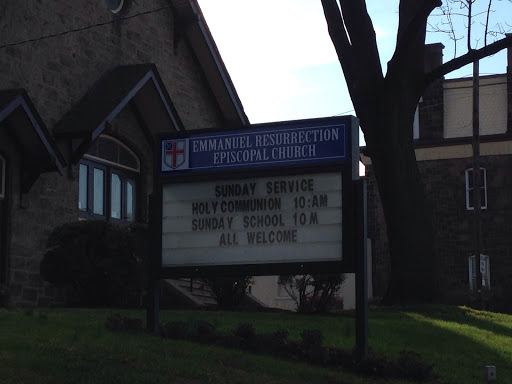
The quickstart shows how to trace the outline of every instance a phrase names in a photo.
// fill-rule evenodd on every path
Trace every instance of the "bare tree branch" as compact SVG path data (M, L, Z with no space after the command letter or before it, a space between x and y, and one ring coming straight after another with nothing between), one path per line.
M485 25L484 40L484 46L488 45L487 44L487 36L488 32L489 20L491 9L492 0L489 0L487 12Z
M416 35L418 31L421 31L428 17L434 9L442 4L440 0L403 0L400 1L399 18L399 24L397 40L397 50L401 40L410 36L411 34Z
M356 56L357 62L357 68L364 66L367 72L366 76L373 78L382 76L382 69L381 69L376 37L373 25L370 17L368 14L365 0L345 0L340 2L342 17L351 43L354 48L352 54ZM336 0L331 0L332 2L337 3ZM323 4L326 0L322 0Z
M466 0L468 1L467 6L468 12L467 17L468 21L467 32L468 30L467 39L467 47L468 51L471 51L472 49L471 43L472 21L472 7L473 1L471 0Z
M422 85L412 79L418 78L423 73L424 53L424 47L428 15L437 7L442 3L438 0L403 0L400 2L399 17L399 24L396 48L393 56L388 65L388 70L386 79L393 83L401 79L412 84ZM419 86L414 92L421 92L423 89ZM418 100L421 95L418 93Z
M512 35L509 35L504 38L481 48L477 50L471 50L466 54L447 62L425 75L425 86L451 72L461 68L466 65L471 63L476 60L479 60L494 54L504 49L512 46Z
M458 41L463 39L465 36L458 37L456 33L453 21L453 16L458 14L454 13L449 1L447 5L440 7L442 14L440 15L429 15L432 17L437 17L441 16L446 18L446 22L442 21L441 22L442 25L447 25L447 29L442 29L436 26L433 26L433 30L428 32L439 32L448 34L449 39L453 41L454 53L453 58L457 57L457 53Z
M366 8L365 0L341 0L340 8L336 0L321 0L330 36L335 48L344 73L347 84L355 110L359 114L370 104L368 100L374 96L367 90L374 89L380 83L383 78L374 28Z
M335 0L321 0L326 20L328 27L329 33L337 50L344 50L351 51L351 43L347 34L344 21L339 8Z
M440 13L431 13L430 18L441 18L440 23L434 24L431 20L429 23L430 30L427 32L433 32L438 33L443 31L447 34L449 39L453 41L454 45L454 53L453 57L456 58L459 45L458 40L466 39L467 50L476 49L483 37L483 44L487 45L490 36L495 37L502 34L505 29L502 24L508 27L507 22L497 23L493 30L490 30L490 19L491 13L494 13L493 7L496 3L491 0L488 0L486 6L484 1L468 0L444 0L444 5L440 7ZM454 21L456 17L464 19L466 35L457 36L454 28L449 28L450 24L455 25ZM475 33L477 25L477 19L482 18L482 22L478 22L478 27L482 27L478 31L480 37L475 39ZM460 9L457 13L456 8ZM477 3L480 8L477 8Z

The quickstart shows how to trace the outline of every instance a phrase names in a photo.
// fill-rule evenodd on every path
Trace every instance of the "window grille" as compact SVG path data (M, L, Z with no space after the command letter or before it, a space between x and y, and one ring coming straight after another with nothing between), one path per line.
M473 169L471 168L465 171L466 197L466 210L474 210L474 194ZM487 209L487 195L486 172L486 168L480 168L480 197L481 209Z

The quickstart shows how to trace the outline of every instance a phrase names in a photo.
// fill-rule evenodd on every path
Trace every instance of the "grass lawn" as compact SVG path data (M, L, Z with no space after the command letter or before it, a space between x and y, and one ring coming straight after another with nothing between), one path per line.
M402 383L406 382L360 377L349 374L263 356L186 342L169 340L146 334L111 333L104 326L107 317L115 312L127 316L145 318L144 311L134 311L70 309L36 309L32 311L20 309L0 309L0 383L176 383L180 384L211 383ZM371 309L369 321L369 344L377 354L396 359L399 351L406 349L420 352L424 361L433 364L436 370L443 378L438 382L460 384L483 382L483 366L496 365L498 383L512 383L512 316L472 310L464 307L435 306L406 311ZM262 313L195 311L161 311L161 321L176 320L191 322L201 319L211 322L218 331L231 332L241 321L253 324L257 332L269 332L280 329L288 330L290 339L299 339L303 329L318 329L322 331L325 345L350 349L354 346L354 318L346 316L318 316L287 313Z

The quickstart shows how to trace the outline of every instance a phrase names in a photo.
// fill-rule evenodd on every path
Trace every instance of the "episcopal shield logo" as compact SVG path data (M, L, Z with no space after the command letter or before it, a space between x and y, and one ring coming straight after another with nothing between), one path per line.
M168 140L164 142L164 154L163 158L165 165L173 169L176 169L185 164L186 158L186 152L187 148L186 143L188 142L184 139L179 140Z

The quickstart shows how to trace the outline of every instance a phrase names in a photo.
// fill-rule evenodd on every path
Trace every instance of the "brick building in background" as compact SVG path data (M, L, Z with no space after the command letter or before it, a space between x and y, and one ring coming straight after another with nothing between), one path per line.
M440 270L440 284L449 300L461 302L467 295L471 285L469 256L474 254L474 221L472 175L472 78L459 78L447 80L438 80L429 87L420 101L414 129L414 135L418 165L431 203L437 235ZM481 219L482 227L482 254L489 256L491 291L502 296L512 294L512 87L512 51L509 47L507 73L480 77L480 103L481 165L483 178ZM385 294L389 277L389 255L384 217L369 157L363 154L362 159L366 166L369 183L368 188L368 236L372 242L374 291L377 297ZM442 44L427 45L426 58L426 72L442 63Z
M65 302L62 293L44 283L38 272L48 236L55 226L83 217L122 222L148 222L148 197L152 190L153 151L155 135L199 128L241 126L249 124L245 113L196 1L170 0L66 1L51 0L43 2L26 1L4 2L0 5L0 175L0 288L8 291L10 303L17 305L51 305Z

